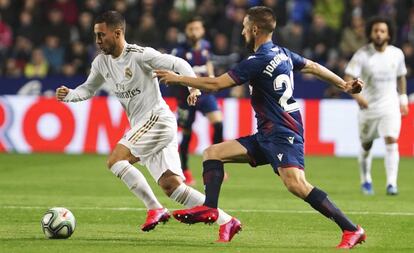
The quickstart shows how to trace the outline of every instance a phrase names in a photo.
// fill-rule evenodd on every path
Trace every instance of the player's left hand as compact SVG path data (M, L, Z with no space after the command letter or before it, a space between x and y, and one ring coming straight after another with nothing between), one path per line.
M400 107L401 115L404 116L408 115L409 109L408 105L400 105Z
M170 85L179 83L179 75L172 71L166 70L154 70L156 77L158 77L160 82L161 82L167 85Z
M201 91L198 89L194 88L190 88L190 94L187 98L187 103L191 106L195 106L196 102L197 102L198 98L201 94Z
M356 94L361 92L363 85L364 87L364 82L360 79L355 79L353 80L347 81L345 84L344 91L351 94Z

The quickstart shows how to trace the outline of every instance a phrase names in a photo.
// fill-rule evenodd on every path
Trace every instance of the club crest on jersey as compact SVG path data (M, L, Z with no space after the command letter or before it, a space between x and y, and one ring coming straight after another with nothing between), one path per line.
M127 79L131 79L132 77L132 72L130 68L128 66L125 70L125 78Z

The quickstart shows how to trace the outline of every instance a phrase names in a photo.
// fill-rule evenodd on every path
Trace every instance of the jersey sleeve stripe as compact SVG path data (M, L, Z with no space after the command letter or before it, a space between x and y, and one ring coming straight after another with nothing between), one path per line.
M240 79L238 77L234 72L234 71L231 70L227 72L229 75L236 83L237 84L239 85L242 84L242 83Z

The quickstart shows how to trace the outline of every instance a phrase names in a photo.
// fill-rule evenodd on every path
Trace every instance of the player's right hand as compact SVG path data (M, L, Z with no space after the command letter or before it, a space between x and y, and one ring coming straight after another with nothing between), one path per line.
M63 101L63 100L69 92L69 88L68 88L65 86L60 86L60 87L56 89L56 97L58 101Z
M187 96L187 101L188 105L193 106L195 106L199 96L201 96L201 91L199 89L191 88L190 89L190 93L188 97Z

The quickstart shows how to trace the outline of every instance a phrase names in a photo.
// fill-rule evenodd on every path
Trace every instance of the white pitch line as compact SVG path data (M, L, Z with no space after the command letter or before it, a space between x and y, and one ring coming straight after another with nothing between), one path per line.
M270 209L261 209L263 210L255 209L226 209L226 211L230 212L257 213L285 213L290 214L288 213L301 214L313 214L318 212L311 210L292 210ZM344 211L348 214L361 215L373 215L394 216L414 216L414 212L382 212L360 211ZM148 209L144 208L122 207L70 207L70 209L77 210L99 210L120 211L145 211ZM0 206L0 209L43 209L45 210L49 207L39 206Z

